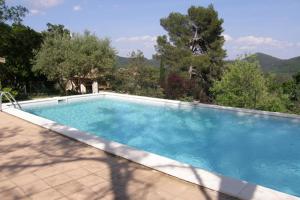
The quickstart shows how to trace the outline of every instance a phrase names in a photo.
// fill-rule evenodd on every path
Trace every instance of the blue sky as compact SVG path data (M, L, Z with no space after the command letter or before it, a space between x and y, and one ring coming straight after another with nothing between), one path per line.
M224 35L226 39L225 48L230 59L245 53L262 52L282 58L288 58L300 56L300 0L188 0L91 0L7 0L9 5L21 4L27 7L30 11L29 15L25 18L24 23L38 31L45 30L47 22L58 24L63 24L73 32L82 32L87 29L94 33L100 37L109 37L120 56L127 56L131 50L141 49L149 59L155 52L154 47L157 35L166 34L159 23L160 18L165 17L171 12L177 12L186 13L187 9L192 5L203 6L213 3L220 16L224 19Z

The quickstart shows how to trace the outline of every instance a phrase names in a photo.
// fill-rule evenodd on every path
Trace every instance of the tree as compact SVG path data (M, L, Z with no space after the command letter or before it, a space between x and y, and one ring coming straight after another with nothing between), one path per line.
M42 42L42 38L41 34L26 26L19 24L7 25L9 24L0 23L0 55L6 58L6 63L0 67L0 79L2 82L3 87L12 87L15 89L22 90L28 88L29 82L32 80L37 78L32 71L32 65L31 61L34 57L35 51L38 50Z
M43 38L45 39L42 45L35 58L33 69L33 71L40 73L46 76L49 80L53 81L57 81L58 85L59 85L62 92L64 92L68 81L74 76L74 71L70 65L68 64L69 54L68 50L71 49L70 41L70 37L65 35L55 35L57 36Z
M43 36L45 37L49 37L53 36L54 37L58 35L63 35L70 36L70 30L68 30L68 29L63 26L65 25L57 24L59 25L48 23L47 24L47 30L42 32Z
M101 79L101 81L105 81L107 75L111 73L115 60L116 51L110 45L110 41L107 39L100 39L96 36L91 34L87 31L82 35L78 34L74 34L71 41L71 57L68 62L70 66L74 68L76 76L83 78L92 77L97 79Z
M28 11L25 7L21 6L13 6L11 7L7 6L5 0L0 0L0 57L4 57L6 60L6 64L1 64L0 71L0 88L7 88L8 90L17 89L24 86L33 75L31 71L30 59L32 58L32 54L34 49L38 48L40 42L40 38L38 33L28 27L21 25L22 19ZM13 22L13 25L5 24L8 22ZM18 94L15 91L14 94Z
M6 4L5 0L0 0L0 23L3 23L7 21L11 21L16 24L20 24L22 22L22 18L25 17L25 16L28 11L28 9L24 7L19 5L17 6L8 7Z
M76 34L72 37L70 35L68 31L50 31L50 34L45 34L46 36L44 42L36 56L34 70L42 74L46 75L49 80L57 81L60 87L62 92L66 93L66 86L69 80L75 77L85 77L92 74L96 78L100 76L102 71L107 68L111 68L114 62L115 57L115 53L114 49L110 47L110 41L107 39L100 39L93 35L86 33L84 35ZM62 26L58 29L64 29Z
M116 71L115 74L114 89L127 93L139 95L159 97L163 97L163 93L161 88L159 86L159 68L147 65L146 60L143 54L144 53L139 50L130 53L130 60L129 64L125 68L121 68Z
M291 77L293 78L283 83L281 87L283 91L283 93L287 95L291 102L289 109L290 110L295 113L300 113L300 72Z
M283 92L288 95L291 100L297 102L295 101L300 101L300 72L293 76L291 80L285 81L287 82L282 83Z
M238 60L234 62L227 65L227 70L220 81L215 81L213 88L211 90L215 96L215 100L217 104L228 106L246 108L267 110L274 111L286 111L286 105L287 101L286 96L280 94L275 92L271 92L268 87L270 84L261 71L258 62L250 62L246 60Z
M212 84L213 80L220 78L223 70L223 59L226 55L225 51L222 47L224 43L224 38L222 35L223 30L222 26L223 20L219 18L217 13L212 5L210 5L206 8L193 6L188 9L187 15L179 13L172 13L166 18L161 19L161 26L167 31L168 35L159 36L157 40L156 50L158 55L163 59L164 63L167 67L169 72L183 72L187 74L190 72L191 78L197 85L194 92L194 97L204 101L210 101L211 97L209 90Z

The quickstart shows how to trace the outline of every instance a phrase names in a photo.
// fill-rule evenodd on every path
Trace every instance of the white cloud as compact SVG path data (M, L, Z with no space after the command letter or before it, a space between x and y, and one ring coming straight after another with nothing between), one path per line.
M271 37L264 37L251 35L245 36L243 36L235 38L227 34L224 34L225 42L225 48L227 51L229 58L235 58L236 55L240 55L245 53L249 53L262 52L275 56L283 58L287 58L299 55L300 53L300 42L292 42L281 40L275 39Z
M119 55L124 56L128 56L128 55L131 51L139 49L139 50L143 51L144 55L149 58L155 53L154 45L156 44L156 40L157 36L145 35L140 36L123 37L115 38L117 39L113 40L114 46L116 46L119 51Z
M155 42L157 37L156 36L145 35L143 36L124 37L121 37L116 39L115 41L118 42Z
M261 45L265 46L269 46L279 48L283 48L292 46L295 44L286 41L282 41L274 39L270 37L263 37L249 36L245 36L237 39L236 42L240 44L252 46L261 46Z
M73 11L80 11L82 9L80 5L76 5L73 7Z
M62 3L63 3L64 0L30 0L29 2L32 7L36 9L39 8L48 8L56 6Z
M254 46L237 46L236 48L239 50L253 50L257 48Z
M238 46L243 47L250 47L247 49L253 49L257 47L262 47L283 48L291 47L296 46L296 44L291 42L279 40L269 37L260 37L251 35L239 37L235 39L229 35L224 34L223 36L224 36L226 43L232 43Z
M64 0L25 0L26 2L27 7L29 8L29 12L31 16L38 15L45 15L46 13L46 11L45 10L49 8L54 7L64 2Z
M30 9L29 11L30 15L33 15L31 16L36 15L43 15L46 13L42 11L37 9Z
M226 34L222 34L226 42L232 41L233 39L230 35Z
M247 46L252 48L260 46L264 46L279 48L283 48L295 46L298 44L290 42L278 40L271 37L262 37L250 35L248 36L244 36L236 38L236 39L227 34L224 34L225 41L228 43L233 43L240 46Z

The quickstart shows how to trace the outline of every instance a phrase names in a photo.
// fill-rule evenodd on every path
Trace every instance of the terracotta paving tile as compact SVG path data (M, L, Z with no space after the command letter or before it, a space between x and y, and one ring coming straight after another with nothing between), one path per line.
M104 169L102 170L94 173L96 174L96 175L102 178L107 180L111 180L111 175L112 173L110 169Z
M55 167L51 166L46 168L45 168L35 171L34 174L41 178L45 178L51 176L56 175L62 172Z
M99 162L92 162L94 163L84 164L82 167L86 169L92 173L95 173L101 171L106 168L110 168L109 167L107 163Z
M24 192L25 194L30 195L37 193L38 193L45 190L50 188L51 187L44 182L45 181L40 180L38 181L37 181L24 185L20 186L20 187Z
M104 194L110 192L108 191L112 191L112 187L110 182L108 181L103 181L105 182L101 182L100 184L93 185L95 186L90 187L92 191L93 191L100 194Z
M122 185L121 186L121 187L125 187L128 194L142 193L146 192L150 190L154 190L157 188L155 188L153 183L149 183L138 180L129 180L128 182Z
M148 169L137 169L132 172L132 179L137 180L135 181L140 181L145 183L149 183L149 181L151 181L162 175L161 173L154 170Z
M72 180L73 179L68 176L64 174L59 174L57 175L51 176L44 179L43 180L49 185L53 187L64 183L68 182Z
M195 186L191 184L191 186L186 190L182 193L177 196L176 200L182 199L187 200L193 200L195 199L204 200L208 199L213 200L237 200L236 198L230 197L221 193L218 193L214 191L207 188L202 187L198 186Z
M83 177L79 179L77 179L78 182L86 186L91 186L99 184L103 182L106 182L106 180L96 175L92 174L93 175L90 175Z
M15 188L1 192L0 193L1 200L24 200L29 198L25 195L25 194L21 189L16 187L17 188Z
M131 199L129 198L122 198L118 196L112 191L108 191L104 193L100 193L96 195L99 196L99 199L104 200L118 200L127 199Z
M14 167L11 168L11 167L4 165L2 165L4 169L0 172L1 174L7 176L5 177L12 178L18 176L26 175L27 174L34 173L39 167L26 166L29 164L24 163L22 164L20 164L20 166ZM12 163L9 165L18 165L17 163ZM17 160L19 159L14 159ZM22 166L23 165L25 166Z
M82 168L79 168L77 169L65 172L65 174L73 179L77 179L91 174L91 172L87 170Z
M15 187L16 187L15 184L14 185L11 181L7 180L3 180L5 181L1 181L0 184L0 192L11 189Z
M154 200L152 199L159 200L173 200L176 198L170 194L166 192L162 191L148 190L150 191L144 191L140 193L137 193L133 194L131 199L136 200L142 199L147 200ZM198 200L200 199L195 199Z
M76 181L71 181L66 183L65 183L54 187L54 189L58 191L67 196L71 194L79 192L84 189L85 189L85 186L82 184Z
M133 179L137 181L143 182L145 183L154 185L157 181L159 181L161 177L165 176L172 179L173 181L173 178L163 174L163 173L153 170L150 171L154 172L150 174L145 176L137 176L133 175Z
M176 200L193 200L195 199L204 200L208 199L213 200L220 200L217 194L212 194L209 192L205 191L193 192L188 191L186 192L185 192L177 196Z
M153 182L154 187L157 188L158 188L164 191L172 194L176 196L177 196L183 192L188 189L189 185L186 183L182 181L180 181L175 178L170 177L166 176L161 176ZM176 189L176 190L174 189L175 187Z
M65 172L74 170L79 168L79 166L74 162L75 163L71 162L70 161L69 163L67 158L65 163L63 159L62 159L58 161L61 163L58 163L53 166L56 170L56 171L61 172Z
M196 186L166 175L121 158L73 140L4 113L0 112L0 200L22 200L28 198L40 200L48 199L52 200L79 199L84 199L88 200L99 199L109 200L116 199L159 199L182 199L187 200L191 199L204 200L231 200L234 198L205 188L199 190L198 186Z
M3 175L0 174L0 181L8 180L7 179L7 177Z
M38 180L40 180L39 177L36 176L36 175L30 173L28 174L23 175L19 176L18 176L11 178L11 181L15 183L16 185L20 186L30 183L34 182Z
M86 189L83 190L74 194L68 196L68 199L73 200L97 200L101 198L99 194L98 196L97 193L96 193L91 190L86 188Z
M53 189L50 189L43 191L39 193L35 194L29 197L33 200L56 200L62 197L62 193L61 195L60 193Z

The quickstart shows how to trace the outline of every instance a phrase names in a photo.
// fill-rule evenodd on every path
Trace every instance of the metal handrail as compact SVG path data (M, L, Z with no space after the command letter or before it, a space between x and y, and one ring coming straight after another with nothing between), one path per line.
M22 109L20 105L11 94L12 93L1 91L0 92L0 111L2 111L2 97L5 96L14 107L14 108L19 107L17 108Z

